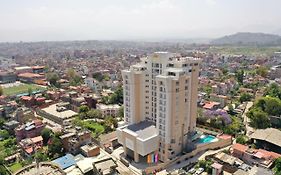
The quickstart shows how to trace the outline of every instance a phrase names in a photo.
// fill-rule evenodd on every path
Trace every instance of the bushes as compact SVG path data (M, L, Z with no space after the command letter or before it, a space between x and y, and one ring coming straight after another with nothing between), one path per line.
M236 142L244 145L245 144L247 143L249 139L247 139L249 138L243 135L239 135L236 139Z

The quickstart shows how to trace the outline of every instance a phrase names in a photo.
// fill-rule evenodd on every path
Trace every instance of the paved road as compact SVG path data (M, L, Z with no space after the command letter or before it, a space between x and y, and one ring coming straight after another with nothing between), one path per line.
M248 136L252 133L254 132L254 128L250 127L249 124L250 120L246 115L246 114L249 110L249 107L250 109L253 105L253 102L247 102L246 108L245 109L242 115L244 125L245 125L246 132L246 136Z

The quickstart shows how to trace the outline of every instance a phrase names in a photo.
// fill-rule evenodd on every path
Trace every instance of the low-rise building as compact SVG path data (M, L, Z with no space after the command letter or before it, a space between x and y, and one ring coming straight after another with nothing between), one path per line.
M249 148L248 146L240 144L239 145L238 143L233 145L231 151L233 156L240 158L242 160L247 163L251 165L258 165L266 168L270 168L272 165L275 159L281 157L281 155L277 153L260 149Z
M77 129L74 131L68 132L60 136L60 139L62 139L63 147L66 151L71 153L76 154L80 151L80 147L88 144L92 143L91 132L90 132L86 130L77 130Z
M101 111L103 117L109 116L113 116L113 117L117 116L120 108L120 106L116 104L110 105L101 104L97 104L96 107L96 109Z
M28 66L22 66L20 67L15 67L14 69L16 74L29 73L33 72L32 71L32 68Z
M42 136L37 136L37 137L22 139L19 143L19 144L24 152L26 154L24 155L30 156L38 150L42 148L43 146L43 140Z
M265 129L260 129L256 130L253 134L250 135L250 137L258 146L262 148L271 150L280 154L281 154L281 131L277 129L273 128L269 128Z
M140 160L145 161L153 154L158 152L159 136L158 131L152 122L147 121L143 121L139 123L117 128L117 132L118 142L123 145L124 149L124 152L125 156L128 156L134 159L135 162L140 162Z
M30 138L35 137L40 135L42 130L45 128L45 125L41 120L37 119L30 122L26 122L28 123L21 125L16 128L15 129L16 140L19 142L23 139L26 138Z
M14 120L12 120L8 122L5 122L3 128L7 130L11 133L13 133L15 128L19 126L19 122Z
M58 104L53 104L45 108L37 110L37 114L52 121L61 125L69 125L74 116L78 114L77 113L71 110L67 109L68 108L64 105L68 105L70 104L62 103L56 103Z
M101 160L93 163L93 168L94 166L93 170L94 174L99 175L110 175L115 173L113 172L116 172L117 165L115 161L111 158L109 158L107 159Z
M98 146L94 144L90 143L90 144L85 145L80 148L83 155L87 157L93 157L98 155L99 153L100 155L100 150L99 146Z
M40 80L44 79L44 75L37 74L26 72L28 73L24 73L18 74L18 78L21 82L30 83L35 83L39 80Z
M17 77L15 76L17 75L11 72L0 72L0 84L10 83L14 83L15 82Z
M32 72L36 74L44 73L45 71L45 66L32 66L31 69L32 67Z

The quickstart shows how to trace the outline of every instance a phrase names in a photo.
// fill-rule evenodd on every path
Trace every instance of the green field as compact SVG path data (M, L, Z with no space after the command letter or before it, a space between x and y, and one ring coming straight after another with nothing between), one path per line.
M9 167L9 168L13 173L17 171L22 168L22 165L18 162L16 163L15 163L10 166Z
M33 84L22 84L18 86L15 86L7 88L3 88L3 94L6 95L15 95L23 93L28 93L28 89L30 88L33 90L31 91L44 90L46 89L44 87Z
M102 134L106 131L105 130L104 126L96 122L92 121L84 121L80 119L75 119L74 123L77 125L87 129L91 131L92 132L92 136L94 137L98 137L97 136Z

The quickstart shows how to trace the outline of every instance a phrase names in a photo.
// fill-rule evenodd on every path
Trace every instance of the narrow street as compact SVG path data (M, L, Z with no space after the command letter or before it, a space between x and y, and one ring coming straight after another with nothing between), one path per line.
M245 125L246 132L246 136L248 136L255 131L254 130L253 128L249 126L250 119L246 116L246 114L253 105L253 102L247 102L246 108L245 109L242 115L244 125Z

